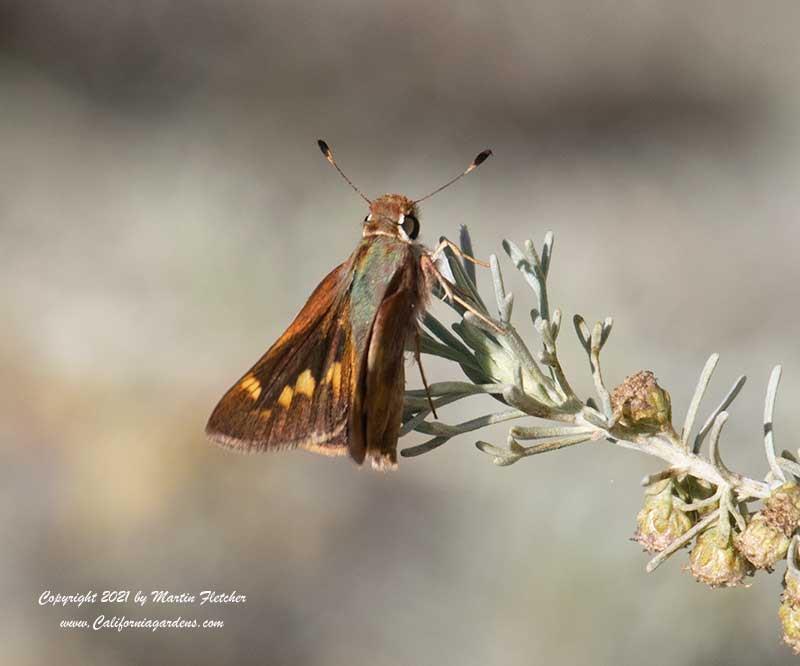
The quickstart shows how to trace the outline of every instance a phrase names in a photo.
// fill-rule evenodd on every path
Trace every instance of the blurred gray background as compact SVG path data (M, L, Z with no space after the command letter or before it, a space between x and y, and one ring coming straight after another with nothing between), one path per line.
M629 540L641 500L640 477L659 468L658 462L601 442L497 469L472 444L477 437L503 444L504 427L466 436L385 476L303 452L241 457L208 444L202 430L216 399L283 331L318 281L356 246L365 207L322 158L313 141L327 138L345 171L369 196L392 190L418 197L458 173L481 148L492 147L496 156L469 178L424 204L422 239L430 244L468 223L479 258L501 252L501 240L557 235L550 296L565 314L617 320L604 362L609 385L640 369L652 369L673 397L676 423L681 422L698 373L711 351L723 354L705 410L743 373L751 378L733 409L722 450L730 467L762 478L761 415L765 383L773 363L785 364L774 429L779 446L796 449L800 398L798 221L800 152L799 6L794 2L382 2L78 2L6 0L0 3L0 387L2 424L0 594L3 663L471 664L596 663L790 663L776 617L782 573L757 576L751 589L709 591L683 572L685 552L648 576L640 547ZM59 630L58 620L116 612L108 606L65 611L36 604L43 589L71 593L109 588L245 592L246 606L116 610L130 617L191 615L225 619L220 631L102 632ZM568 376L584 396L592 390L587 364L567 326L561 344ZM509 268L520 330L532 337L526 317L532 294ZM442 414L448 423L493 409L492 401L476 399ZM426 371L434 381L460 378L457 368L429 358Z

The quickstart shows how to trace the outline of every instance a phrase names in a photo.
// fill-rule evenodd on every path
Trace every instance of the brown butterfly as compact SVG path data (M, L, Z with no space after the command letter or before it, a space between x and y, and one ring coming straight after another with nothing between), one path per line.
M419 233L418 204L468 174L492 154L489 149L480 153L463 173L417 202L398 194L388 194L371 201L358 190L337 165L325 141L317 141L324 155L356 192L369 203L369 213L364 221L362 239L351 256L323 279L288 329L240 380L220 399L209 420L205 431L212 440L232 448L244 451L301 448L328 455L349 455L360 466L368 456L375 468L383 469L397 467L397 445L403 410L405 348L413 340L419 362L419 321L437 283L449 297L484 319L439 272L435 260L448 247L466 258L455 245L444 239L432 253L415 241Z

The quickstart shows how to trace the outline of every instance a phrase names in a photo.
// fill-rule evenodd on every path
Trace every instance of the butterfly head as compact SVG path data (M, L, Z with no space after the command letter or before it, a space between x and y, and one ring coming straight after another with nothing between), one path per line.
M364 221L363 237L383 235L394 237L407 243L413 243L419 234L419 225L417 204L440 192L470 173L486 160L493 152L487 148L476 156L464 171L443 185L417 200L411 200L400 194L386 194L372 200L362 193L344 173L337 164L327 143L318 139L318 146L329 163L334 166L342 177L369 205L369 213Z
M417 238L420 228L418 217L418 210L415 202L402 195L396 194L385 194L373 200L370 204L369 215L365 218L363 236L380 235L387 235L394 236L406 242L412 242Z

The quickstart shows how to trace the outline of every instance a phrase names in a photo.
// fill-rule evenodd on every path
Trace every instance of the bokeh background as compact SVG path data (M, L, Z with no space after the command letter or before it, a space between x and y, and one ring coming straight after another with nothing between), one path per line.
M682 571L685 553L648 576L641 548L629 541L641 499L639 479L659 462L600 443L495 469L466 436L385 476L304 452L244 457L214 447L203 438L204 422L219 396L280 334L325 272L348 255L358 240L365 207L322 158L313 141L324 136L353 180L370 195L392 190L418 197L454 175L482 148L492 147L496 156L472 176L423 205L423 239L430 243L468 223L480 258L499 251L501 240L557 235L551 283L553 304L593 319L613 315L617 323L604 362L610 385L639 369L652 369L671 392L679 423L700 369L713 350L723 354L705 409L743 372L751 379L735 405L722 450L731 468L762 477L761 416L765 384L773 363L785 364L775 426L779 447L798 447L800 261L800 76L796 2L382 2L234 2L2 0L0 9L0 416L2 420L0 602L3 664L166 663L308 664L791 663L776 621L781 573L757 576L752 588L711 592ZM126 616L221 618L227 625L219 631L66 632L58 620L115 613L109 606L64 611L36 604L42 590L72 593L109 588L240 591L246 605L197 609L123 606ZM560 344L572 383L586 396L592 383L571 329ZM465 403L443 414L450 422L493 409L489 398ZM522 331L532 295L509 269ZM431 380L458 379L458 368L428 359ZM505 429L480 432L480 438L502 444Z

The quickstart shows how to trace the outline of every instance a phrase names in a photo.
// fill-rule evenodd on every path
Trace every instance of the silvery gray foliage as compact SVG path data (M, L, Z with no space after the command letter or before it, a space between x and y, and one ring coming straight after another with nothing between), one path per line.
M781 367L776 365L769 378L764 413L765 476L761 481L730 470L720 456L720 443L729 408L746 381L743 375L695 431L700 405L720 356L712 353L703 369L679 433L673 427L669 393L660 388L650 372L638 373L612 392L605 386L600 356L614 326L611 317L590 325L579 314L572 317L577 338L586 353L596 396L583 401L572 389L560 363L557 348L562 321L561 311L551 306L547 280L553 255L554 236L548 231L539 250L530 239L521 248L507 239L502 243L505 254L533 292L536 306L530 313L536 344L528 345L512 322L514 298L506 289L498 257L491 255L490 264L495 303L491 312L476 288L476 267L448 250L447 258L455 284L486 320L491 320L502 332L456 303L449 303L461 318L449 329L430 313L425 315L421 351L458 363L468 381L449 381L430 384L430 396L441 418L444 406L477 394L490 394L503 408L453 425L433 417L425 390L406 391L402 435L415 431L432 436L425 442L401 451L406 458L430 452L456 437L495 423L536 419L531 423L510 426L504 447L478 440L475 445L497 466L507 466L534 455L600 440L661 458L667 467L641 480L651 493L637 519L639 543L653 545L652 534L663 537L646 569L652 571L667 558L696 539L690 570L697 578L713 586L736 584L759 565L747 560L746 533L752 518L749 504L765 500L765 520L775 517L777 502L770 510L769 500L787 488L792 492L800 474L800 465L790 452L775 453L772 420ZM789 520L780 513L787 548L796 527L794 512ZM462 227L460 242L464 254L473 256L469 233ZM787 549L773 540L771 553L783 559ZM797 521L800 526L800 488L796 501ZM792 538L790 552L794 557L797 536ZM797 571L797 562L792 561L789 569ZM784 621L785 638L790 635Z

